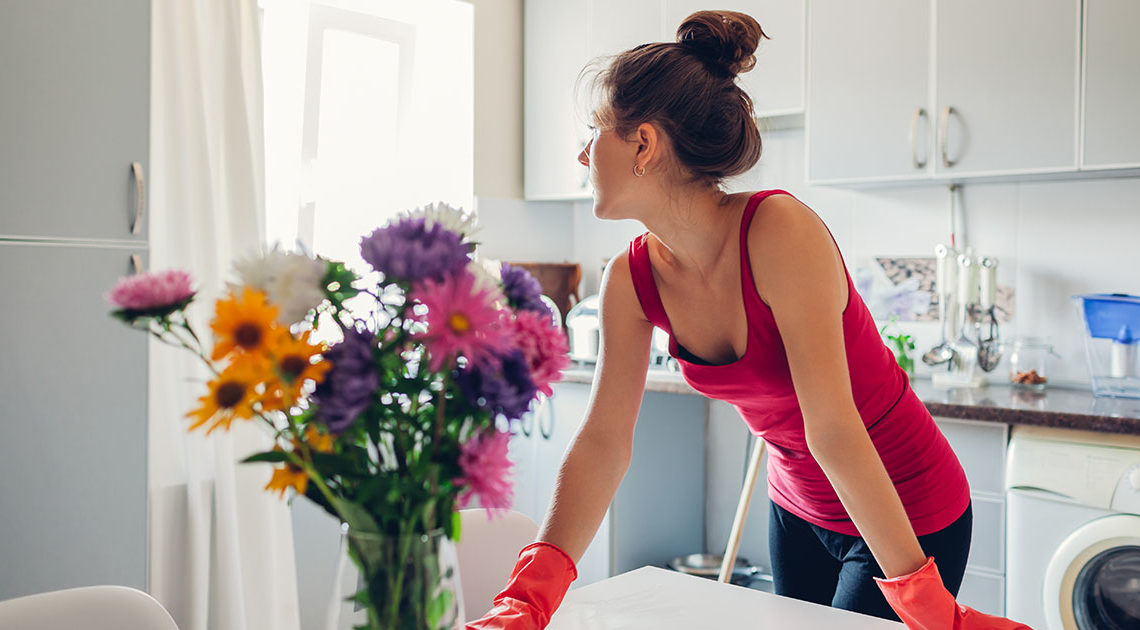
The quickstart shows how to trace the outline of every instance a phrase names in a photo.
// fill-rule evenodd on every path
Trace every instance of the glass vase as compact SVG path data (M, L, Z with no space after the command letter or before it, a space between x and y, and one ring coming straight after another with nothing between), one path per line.
M463 616L457 557L454 543L439 530L430 533L393 536L371 532L361 532L342 526L343 540L348 557L358 571L355 581L356 592L346 598L340 608L351 612L341 615L337 628L354 628L358 630L458 630L462 628ZM344 617L351 617L351 624Z

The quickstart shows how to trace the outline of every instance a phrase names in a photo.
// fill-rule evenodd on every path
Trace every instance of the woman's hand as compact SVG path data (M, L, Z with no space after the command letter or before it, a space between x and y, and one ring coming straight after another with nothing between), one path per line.
M494 599L492 609L480 619L466 624L466 630L543 630L561 602L570 584L578 576L575 564L567 554L554 544L540 542L529 545L522 550L506 586Z
M953 597L944 587L933 558L929 558L922 568L912 574L884 580L876 578L878 585L892 608L911 630L1033 630L1027 626L1004 618L988 615L956 603Z

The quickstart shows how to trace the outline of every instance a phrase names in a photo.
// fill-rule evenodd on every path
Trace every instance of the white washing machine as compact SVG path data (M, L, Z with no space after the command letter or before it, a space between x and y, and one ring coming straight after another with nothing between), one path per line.
M1007 510L1006 616L1040 630L1140 630L1140 437L1032 427L1015 427L1012 432L1006 480Z

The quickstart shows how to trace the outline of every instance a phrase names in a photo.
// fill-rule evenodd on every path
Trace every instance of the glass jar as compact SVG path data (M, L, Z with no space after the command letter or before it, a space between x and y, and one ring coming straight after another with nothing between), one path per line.
M1047 339L1039 337L1020 337L1014 339L1010 344L1011 351L1009 356L1011 385L1015 387L1034 390L1041 390L1045 388L1048 382L1049 365L1052 358L1058 356Z

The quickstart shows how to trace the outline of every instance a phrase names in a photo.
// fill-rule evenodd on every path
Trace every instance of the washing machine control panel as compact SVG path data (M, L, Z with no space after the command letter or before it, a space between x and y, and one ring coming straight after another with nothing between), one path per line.
M1113 497L1111 508L1116 511L1134 514L1140 514L1140 465L1133 465L1120 479Z

